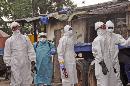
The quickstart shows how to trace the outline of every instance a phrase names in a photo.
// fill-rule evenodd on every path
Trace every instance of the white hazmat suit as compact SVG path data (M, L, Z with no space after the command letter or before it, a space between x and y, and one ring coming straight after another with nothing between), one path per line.
M60 38L58 48L57 46L58 55L59 63L64 65L64 67L65 67L68 74L68 78L65 77L63 73L62 69L63 65L61 68L61 74L62 82L62 86L74 86L74 84L78 83L77 75L76 64L75 56L74 47L73 33L71 29L71 26L67 25L64 27L64 34L62 38Z
M11 66L11 84L9 85L14 86L30 86L32 82L33 79L31 75L31 63L32 61L36 61L36 57L34 49L29 39L30 38L27 38L23 35L21 34L19 30L15 30L14 32L13 30L13 35L11 37L6 40L4 52L4 58L3 56L4 62L5 62L7 66ZM20 25L16 22L13 22L11 25L11 30L14 26L15 27Z
M99 22L95 23L95 30L97 30L97 35L98 35L94 40L92 43L92 51L94 58L95 56L95 62L94 60L95 64L95 74L97 81L97 86L118 86L116 85L117 81L116 76L114 73L113 67L112 65L112 61L109 55L109 53L108 48L109 44L107 40L106 28L102 27L104 24L103 22ZM104 62L106 66L108 71L107 70L107 74L105 74L103 73L103 69L104 69L100 63L101 61L105 61Z
M110 57L112 58L113 66L114 70L115 68L115 73L117 77L118 82L117 85L118 86L123 86L123 85L120 79L120 67L118 58L119 48L118 50L118 45L127 46L128 46L129 41L130 39L126 40L119 34L117 34L113 33L114 29L114 25L110 20L106 22L106 29L108 33L107 32L108 37L109 47L109 51Z

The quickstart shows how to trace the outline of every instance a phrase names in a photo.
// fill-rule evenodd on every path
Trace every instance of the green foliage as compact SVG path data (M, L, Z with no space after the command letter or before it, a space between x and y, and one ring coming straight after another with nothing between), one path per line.
M10 8L10 4L7 4L9 3L5 0L1 0L0 3L0 16L8 16L11 12Z
M65 1L58 3L60 2L55 3L57 2L54 2L54 0L0 0L0 16L3 17L3 16L7 18L15 20L15 19L28 18L26 17L38 16L40 11L40 14L44 14L49 13L56 12L57 7L58 8L62 8L64 6L68 6L66 7L73 8L77 6L72 4L74 3L70 0L63 0ZM0 19L0 26L3 26L4 25L6 32L8 31L7 26L7 24L5 27L5 23L2 19L1 17Z
M8 17L12 16L12 20L13 19L21 18L30 17L32 12L32 7L31 0L1 0L0 5L0 6L2 9L1 10L2 16Z
M70 0L64 0L63 2L57 3L53 1L55 0L0 0L0 16L10 17L11 15L12 19L17 19L29 17L33 16L34 13L34 17L36 15L38 15L38 10L39 10L41 14L45 14L45 13L49 12L49 13L57 11L56 10L56 8L63 8L61 7L66 6L72 8L76 7L77 6L72 4L74 3Z
M34 5L37 5L35 6L40 8L40 13L43 14L47 13L47 12L51 13L56 11L56 8L62 8L64 6L68 6L66 7L73 8L77 6L72 4L74 3L70 0L62 0L62 2L56 2L53 0L34 0L35 4L36 2L38 3Z
M15 2L9 4L11 4L11 8L12 12L11 13L14 19L20 18L24 18L29 17L33 14L31 14L32 12L32 5L30 0L15 0Z

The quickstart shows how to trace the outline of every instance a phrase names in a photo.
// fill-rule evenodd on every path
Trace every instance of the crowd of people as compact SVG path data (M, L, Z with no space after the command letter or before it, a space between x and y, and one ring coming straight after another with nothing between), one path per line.
M34 43L34 45L33 46L28 37L21 34L20 31L21 28L19 23L17 22L12 22L10 27L13 33L11 37L6 40L4 52L4 57L3 57L5 64L6 62L7 69L11 71L11 81L10 86L29 86L31 85L33 81L36 86L51 86L52 84L53 69L52 56L53 55L57 52L58 54L58 58L60 66L61 76L62 82L62 86L75 86L78 82L76 66L76 62L74 48L73 29L70 25L66 25L64 28L64 35L60 38L59 43L57 49L52 42L51 44L47 39L47 34L42 32L38 34L38 42ZM95 25L95 29L97 32L97 36L92 43L92 51L93 55L95 58L93 62L91 62L95 64L95 74L97 85L95 86L123 86L122 82L120 78L120 67L118 57L119 50L117 45L121 45L126 47L130 45L130 39L126 40L120 35L113 32L114 30L114 25L113 21L108 20L105 25L103 22L96 22ZM35 74L33 78L31 75L32 71Z
M10 86L30 86L33 81L35 85L38 86L51 86L52 84L53 69L52 56L53 55L56 53L56 49L58 52L58 57L60 65L61 74L62 82L63 86L73 86L78 82L77 77L76 65L76 61L74 57L75 53L74 51L73 34L72 27L68 25L67 24L64 28L64 36L60 39L59 44L57 50L53 43L49 42L47 39L47 34L42 32L38 34L38 42L34 43L34 45L32 45L28 37L24 35L22 35L20 31L21 29L20 24L17 22L12 22L10 27L13 33L11 37L7 39L5 44L4 55L3 59L7 67L7 70L10 70L11 74L11 81ZM34 74L33 78L32 76L32 71Z

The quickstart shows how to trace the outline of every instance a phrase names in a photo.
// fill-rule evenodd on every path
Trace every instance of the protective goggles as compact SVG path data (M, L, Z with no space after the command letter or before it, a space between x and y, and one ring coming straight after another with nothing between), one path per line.
M114 27L108 27L108 29L114 29Z
M71 28L70 26L69 31L72 30L72 26Z
M16 31L16 30L20 29L20 26L15 26L17 27L12 27L12 31Z
M97 27L97 31L99 29L106 29L106 25L104 24L102 25L98 28Z
M38 38L48 38L44 35L42 35Z

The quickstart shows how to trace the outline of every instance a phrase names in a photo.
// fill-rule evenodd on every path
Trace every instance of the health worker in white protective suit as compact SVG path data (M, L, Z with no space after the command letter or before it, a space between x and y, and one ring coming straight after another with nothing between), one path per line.
M64 28L64 34L62 38L60 38L58 47L57 48L58 53L58 57L60 65L61 73L62 82L62 86L73 86L77 83L78 83L77 75L76 64L75 54L74 49L74 45L73 34L72 27L68 25L67 24Z
M117 77L118 82L117 85L118 86L123 86L122 82L120 78L120 67L118 58L119 48L118 50L118 45L125 46L125 47L129 45L128 44L130 40L130 39L126 40L119 34L113 33L114 29L114 25L112 21L111 22L110 20L106 22L106 29L108 33L107 32L108 36L109 48L109 52L110 56L112 59L114 71Z
M34 68L33 66L35 65L36 57L34 49L29 39L29 38L26 37L20 33L20 27L19 23L15 22L12 22L10 27L11 27L13 33L11 37L6 40L4 52L4 57L3 57L5 64L6 62L7 69L11 71L11 81L10 85L13 86L30 86L32 82L33 79L31 75L31 64L32 66L32 68ZM33 70L35 69L32 69Z
M118 85L114 83L117 83L117 79L115 74L114 71L111 58L110 59L109 53L109 49L108 51L109 44L107 40L107 33L106 28L103 22L98 22L96 23L95 24L95 30L97 31L97 35L98 35L94 40L92 43L92 51L93 55L95 58L94 63L95 61L95 74L97 81L97 86L116 86Z

